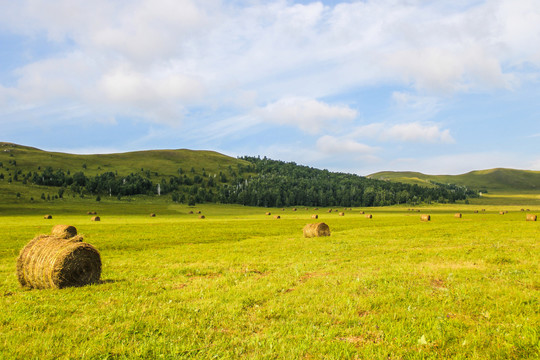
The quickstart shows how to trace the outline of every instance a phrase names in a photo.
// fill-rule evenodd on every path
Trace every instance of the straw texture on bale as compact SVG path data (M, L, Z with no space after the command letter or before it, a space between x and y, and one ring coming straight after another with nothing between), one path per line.
M52 219L52 215L46 215L45 214L44 219Z
M314 214L310 216L312 217L310 218L314 219L318 219L318 215L316 214Z
M64 225L58 224L60 225L55 225L52 229L52 235L57 237L59 238L66 239L74 237L77 235L77 231L75 227L73 226L68 225Z
M303 229L303 233L304 237L309 238L313 237L330 236L330 230L327 224L323 223L313 223L311 224L307 224Z
M98 216L93 216L91 219L91 221L100 221L100 217Z
M82 241L82 236L77 236L67 239L60 238L53 235L39 235L29 242L21 251L17 260L17 275L19 283L25 287L40 289L51 288L60 288L76 286L82 286L98 282L101 275L101 261L99 251L91 245Z
M426 214L422 214L421 217L421 221L429 221L431 220L430 215Z
M462 214L461 213L457 213L453 216L456 218L462 218Z
M365 217L369 219L372 219L372 214L366 214Z
M526 217L526 221L537 221L537 215L533 214L527 214Z

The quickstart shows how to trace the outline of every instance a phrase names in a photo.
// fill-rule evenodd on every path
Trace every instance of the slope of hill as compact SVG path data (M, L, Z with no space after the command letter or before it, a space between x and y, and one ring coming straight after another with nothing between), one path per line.
M473 171L468 173L459 175L428 175L417 172L392 172L388 171L375 173L368 176L368 178L413 184L431 187L434 183L454 184L482 191L493 192L504 192L509 193L513 192L530 193L535 193L540 192L540 171L520 170L501 168Z

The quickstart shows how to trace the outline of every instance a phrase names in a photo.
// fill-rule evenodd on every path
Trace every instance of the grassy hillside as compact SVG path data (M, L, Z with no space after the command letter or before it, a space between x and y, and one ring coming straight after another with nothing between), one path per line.
M15 166L10 166L9 160L16 160L16 170L35 171L40 167L43 169L49 166L55 169L61 169L75 171L83 171L88 175L93 175L107 171L116 171L120 174L125 175L142 169L150 171L152 175L163 176L177 175L179 167L188 172L192 167L198 172L202 172L203 168L208 173L218 173L225 170L230 166L235 168L239 165L250 165L247 162L212 151L197 151L184 149L172 150L161 150L141 151L111 154L81 155L44 151L39 149L4 142L0 142L0 160L6 173L6 168L15 168Z
M431 182L456 184L479 190L486 190L489 192L512 193L540 193L540 171L519 170L500 168L474 171L465 174L457 175L428 175L417 172L379 172L368 176L369 178L429 186L434 186Z

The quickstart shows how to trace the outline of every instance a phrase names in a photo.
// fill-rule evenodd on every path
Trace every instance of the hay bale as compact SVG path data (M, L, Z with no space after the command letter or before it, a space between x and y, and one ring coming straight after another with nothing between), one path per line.
M485 209L480 210L483 212L484 212L487 210Z
M97 215L97 212L95 211L89 211L88 210L87 215Z
M194 214L194 212L193 211L189 211L188 215L189 214Z
M339 215L340 216L344 216L345 215L344 212L340 212Z
M205 219L205 216L204 215L200 215L199 218L200 219Z
M271 215L271 212L266 212L266 215Z
M48 215L50 214L46 215L45 214L44 219L52 219L52 215Z
M19 283L24 287L40 289L51 288L59 288L88 285L99 281L101 273L101 261L99 251L91 245L82 241L82 237L78 236L67 239L60 238L53 235L39 235L29 242L21 251L17 260L17 275Z
M474 213L478 213L479 211L478 210L474 210Z
M526 209L526 211L530 211L530 209Z
M456 218L462 218L462 214L461 213L457 213L453 216Z
M274 218L276 219L280 219L281 218L280 215L275 215Z
M526 217L526 221L537 221L537 215L533 214L527 214Z
M319 210L319 208L314 208L314 212L315 211Z
M156 214L155 213L151 213L150 216L151 217L156 217Z
M93 216L91 219L91 221L100 221L100 217L98 216Z
M366 214L365 217L369 219L372 219L372 214Z
M362 211L359 211L359 214L364 214L366 212Z
M293 208L292 211L297 211L297 208Z
M314 214L310 216L312 217L310 218L314 219L318 219L318 215L316 214Z
M500 216L501 215L504 215L505 213L505 211L499 211Z
M328 209L328 211L330 214L333 210L332 209Z
M203 212L200 210L196 212L198 213L196 214L201 214Z
M52 235L62 239L66 239L74 237L77 235L77 231L75 227L73 226L68 225L64 225L58 224L60 225L55 225L52 229Z
M524 212L526 210L523 208L522 207L520 211Z
M330 230L327 224L323 223L313 223L311 224L307 224L303 229L303 233L304 237L309 238L313 237L330 236Z
M426 214L422 214L421 217L421 221L429 221L431 220L430 215Z

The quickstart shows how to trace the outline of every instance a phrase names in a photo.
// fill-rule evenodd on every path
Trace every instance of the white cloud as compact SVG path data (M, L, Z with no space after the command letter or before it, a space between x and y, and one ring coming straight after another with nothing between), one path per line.
M317 148L322 152L328 154L352 153L358 155L373 154L377 149L368 145L357 142L349 138L343 137L337 137L326 135L319 138L316 143Z
M351 132L351 136L367 138L375 138L382 141L397 141L406 142L429 143L451 143L455 142L448 129L441 129L439 124L429 123L411 122L392 125L383 123L374 123L358 127Z
M262 108L256 111L255 114L267 122L282 125L289 125L296 126L306 132L314 134L331 127L335 127L340 122L353 120L357 115L357 111L346 106L332 105L312 99L299 97L290 97L281 99Z

